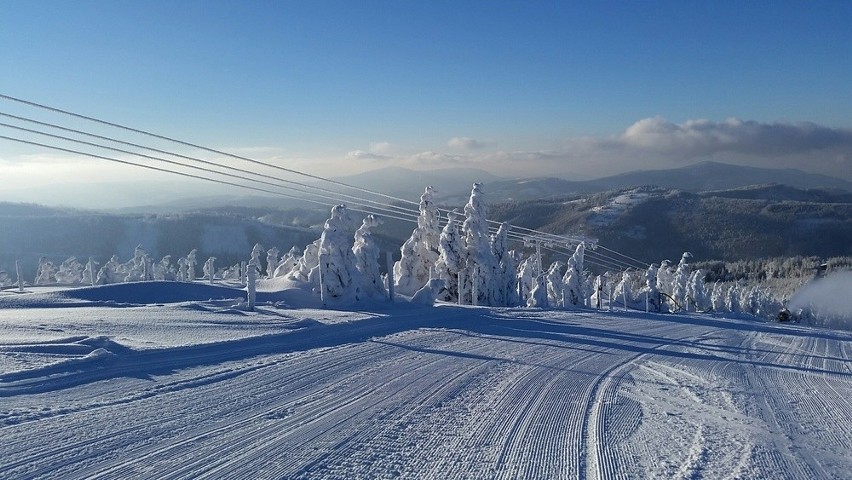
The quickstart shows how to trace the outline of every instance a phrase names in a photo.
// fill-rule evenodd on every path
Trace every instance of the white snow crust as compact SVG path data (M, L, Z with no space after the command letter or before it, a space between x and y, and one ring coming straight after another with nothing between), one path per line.
M705 315L668 315L583 309L560 310L359 302L358 311L322 309L311 287L278 278L260 284L256 311L244 309L245 292L232 286L196 283L152 282L74 289L32 287L22 294L7 290L0 293L0 478L322 478L564 478L568 479L717 478L848 478L852 461L852 333L790 324L783 325Z

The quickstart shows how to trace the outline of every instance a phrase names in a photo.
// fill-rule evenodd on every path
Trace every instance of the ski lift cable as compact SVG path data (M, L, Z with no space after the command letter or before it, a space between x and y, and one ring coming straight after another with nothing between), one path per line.
M73 149L8 136L0 134L0 139L36 146L78 155L81 155L113 162L147 169L225 185L267 193L292 199L316 204L329 207L329 203L293 195L258 187L237 183L225 180L206 177L205 176L172 170L151 165L137 163ZM416 222L416 219L386 215L387 217L409 222ZM364 208L351 208L351 210L369 214L375 214L375 212Z
M213 153L236 159L254 164L271 168L344 187L396 201L419 206L419 203L400 198L315 175L233 154L219 150L184 141L115 123L80 114L38 103L14 97L0 93L0 98L57 113L127 131L140 134ZM534 230L523 227L516 227L521 230L550 237L557 241L577 242L579 239ZM502 223L492 220L487 220L488 223L497 224ZM626 255L620 254L628 259ZM631 258L638 262L642 262Z
M9 117L18 120L45 126L80 135L95 138L176 157L203 164L210 165L237 172L250 174L259 177L269 179L310 189L314 189L342 197L353 201L373 203L380 206L408 213L412 211L404 207L361 198L316 186L293 181L274 176L241 169L227 165L201 159L113 138L49 123L0 112L0 116ZM124 150L62 136L57 136L47 133L0 122L0 126L4 126L65 140L120 152L169 163L175 163L168 160L139 153ZM254 181L245 177L234 175L245 180ZM268 185L274 185L268 182L258 181ZM191 168L195 167L178 163Z
M257 160L211 148L142 130L61 109L7 95L0 93L0 98L11 101L88 121L131 132L136 133L213 153L254 164L302 176L316 180L331 183L343 187L386 198L391 200L414 204L418 203L395 197L338 181Z

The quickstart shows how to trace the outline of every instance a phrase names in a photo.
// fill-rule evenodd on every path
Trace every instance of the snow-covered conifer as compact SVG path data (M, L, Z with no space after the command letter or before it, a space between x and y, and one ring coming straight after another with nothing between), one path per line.
M659 267L655 264L651 264L644 274L644 285L641 291L642 295L647 297L647 302L649 311L660 312L660 295L657 286L657 273ZM646 300L643 296L642 301Z
M529 307L549 308L547 286L544 274L538 274L535 279L535 285L532 290L526 304Z
M86 265L83 271L81 280L83 284L90 285L95 285L97 277L97 263L94 258L90 256Z
M520 262L517 272L519 288L519 302L526 305L531 296L532 291L536 285L536 279L538 275L538 260L535 254Z
M205 279L206 279L211 283L213 283L215 278L215 263L216 257L209 257L203 266L203 274Z
M508 251L508 242L509 224L503 223L495 234L491 238L491 247L497 268L494 281L494 289L492 296L495 305L511 306L517 304L517 263L514 256L514 252Z
M312 282L318 285L318 278L311 278L311 272L315 271L319 261L318 255L319 251L320 239L318 239L307 245L298 261L297 267L293 269L290 275L292 278L306 282Z
M83 271L83 266L77 261L75 257L70 257L61 264L55 275L57 282L63 284L77 284L81 282L83 277L82 273Z
M288 252L282 256L273 274L274 277L280 277L285 276L293 271L299 265L299 252L296 246L292 246Z
M672 291L674 272L671 266L671 262L668 260L663 260L657 270L657 275L656 286L658 291L667 295L671 295Z
M417 226L413 231L411 237L401 246L401 258L394 266L395 291L404 295L412 295L427 283L439 257L440 239L440 232L438 224L439 214L433 198L433 189L430 185L421 196Z
M261 244L256 243L251 251L249 263L255 265L255 267L259 272L263 270L263 266L261 262L261 256L265 255L265 250Z
M355 265L360 275L362 292L367 296L377 298L386 296L386 290L383 282L379 264L379 248L372 236L371 229L382 224L382 220L378 216L368 215L363 221L362 225L355 232L352 250L355 260Z
M474 183L468 203L464 206L465 220L462 226L462 232L464 240L464 267L466 271L464 278L468 284L459 289L470 294L475 291L478 299L464 298L464 303L483 305L489 305L491 301L490 296L492 289L492 278L496 262L490 246L490 237L488 233L487 214L484 193L479 183Z
M454 302L458 300L459 290L458 279L460 270L463 266L463 247L460 236L457 217L458 215L454 212L448 212L448 221L441 232L439 242L439 257L436 263L436 267L438 278L444 281L445 289L445 294L443 298L439 297L439 300L449 301Z
M690 252L684 252L672 278L672 291L671 295L675 303L675 308L686 309L687 297L687 289L690 273L690 268L687 260L692 256Z
M711 296L711 307L714 312L722 312L726 311L725 303L725 299L726 291L723 286L722 282L716 281L713 285Z
M707 289L704 282L704 273L699 269L692 272L689 278L687 288L687 296L690 300L690 304L695 311L702 312L708 310L710 306L708 300Z
M56 283L55 275L56 271L54 264L45 257L41 257L39 261L36 277L34 281L34 285L44 285Z
M197 263L197 249L192 249L188 254L186 258L186 275L185 280L190 282L195 280L196 276L195 270Z
M345 205L337 205L331 209L331 216L325 223L319 246L319 272L323 298L348 298L359 299L360 285L359 273L355 266L354 256L352 252L354 237L349 230L352 223Z
M267 252L266 278L273 278L278 265L279 260L278 256L280 251L275 247L271 247Z
M548 304L555 307L560 306L564 307L563 296L566 292L564 290L564 284L562 274L563 263L559 261L553 262L545 275L545 281L547 289L548 300Z
M584 285L584 274L583 276L585 244L582 242L577 246L573 255L569 258L566 272L563 278L564 287L566 292L565 305L584 306L586 297Z

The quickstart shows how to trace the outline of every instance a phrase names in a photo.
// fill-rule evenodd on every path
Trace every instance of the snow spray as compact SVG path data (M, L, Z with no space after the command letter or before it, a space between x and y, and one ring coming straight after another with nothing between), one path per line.
M842 271L830 275L826 277L813 280L802 287L791 298L788 306L789 310L795 313L802 312L810 315L819 324L837 328L852 329L852 280L852 271Z

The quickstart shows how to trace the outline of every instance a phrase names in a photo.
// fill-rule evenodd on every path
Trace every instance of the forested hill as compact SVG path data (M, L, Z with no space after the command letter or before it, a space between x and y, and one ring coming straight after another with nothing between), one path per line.
M518 225L558 233L582 234L598 238L601 243L616 250L646 261L679 258L680 252L689 251L701 259L735 260L797 255L827 257L852 255L852 204L848 194L769 185L742 189L695 193L651 187L645 187L557 199L504 203L491 206L492 217Z

